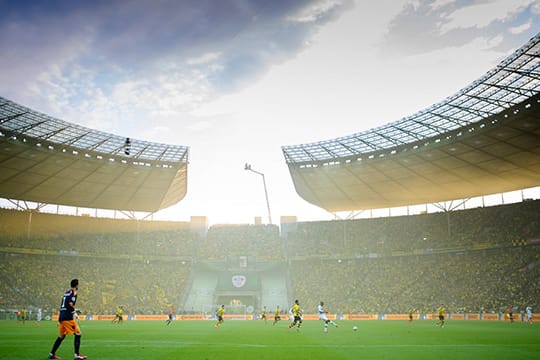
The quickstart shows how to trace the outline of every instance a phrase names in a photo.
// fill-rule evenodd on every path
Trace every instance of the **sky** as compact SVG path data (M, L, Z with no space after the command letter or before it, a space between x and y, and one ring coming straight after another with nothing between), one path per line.
M431 1L387 0L286 0L54 1L0 0L0 95L37 111L80 125L134 139L190 146L187 196L178 203L153 215L153 219L188 221L191 216L207 216L210 224L233 223L253 223L257 215L269 222L262 175L243 170L245 162L264 175L273 224L278 224L280 216L297 216L299 221L326 220L336 216L305 201L297 195L282 152L281 146L326 140L367 130L405 117L444 99L470 84L535 35L540 27L540 0L435 0Z

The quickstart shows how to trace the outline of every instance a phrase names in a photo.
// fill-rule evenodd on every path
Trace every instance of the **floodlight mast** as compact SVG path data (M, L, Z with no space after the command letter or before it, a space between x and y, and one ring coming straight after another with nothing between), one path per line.
M265 180L265 175L261 172L257 171L253 169L252 168L251 164L246 163L244 167L244 170L253 172L257 174L262 176L263 183L267 207L269 224L272 224L272 220L271 215L269 202L267 188Z

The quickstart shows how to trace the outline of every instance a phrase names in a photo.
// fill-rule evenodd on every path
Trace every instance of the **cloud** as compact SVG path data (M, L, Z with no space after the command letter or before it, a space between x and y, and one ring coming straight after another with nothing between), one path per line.
M213 52L209 52L194 58L189 58L186 60L186 64L189 65L198 65L211 63L215 61L219 58L221 54L219 53Z
M334 10L344 5L344 1L336 0L322 0L314 3L314 4L306 6L300 10L297 14L294 14L288 17L288 20L297 22L304 23L314 22L328 15Z
M384 42L381 46L381 51L389 56L396 55L410 55L426 53L447 47L459 47L472 42L478 38L483 38L494 43L498 50L505 52L518 47L527 40L524 30L527 23L532 27L540 27L540 18L537 11L539 0L518 0L514 1L498 0L479 1L471 0L462 1L439 0L435 1L418 1L406 3L400 14L395 17L387 30Z
M488 2L476 3L472 3L471 5L458 8L447 14L446 21L440 28L440 32L443 34L455 29L466 28L484 28L493 23L499 21L504 21L511 20L517 14L525 10L527 6L534 2L530 0L515 0L511 1L503 0L497 0Z
M435 0L429 5L434 9L435 9L446 6L455 2L457 0Z
M524 24L509 28L509 30L508 31L513 34L518 34L522 33L526 31L532 27L532 23L530 21L526 23L524 23Z
M138 111L149 116L168 117L173 114L193 111L199 104L252 83L274 65L292 58L304 49L306 41L326 23L335 19L350 8L352 0L284 0L280 1L236 0L209 1L205 0L162 1L157 5L152 1L109 1L75 2L58 0L45 2L0 2L0 76L4 81L0 85L0 93L4 96L58 115L74 115L77 110L84 116L72 119L86 126L108 127L103 123L97 124L97 114L114 113L113 119L130 116Z
M198 0L194 1L161 1L158 6L153 1L96 1L91 5L78 2L51 1L46 4L38 2L31 7L15 2L6 2L0 19L5 40L10 39L10 49L2 48L2 54L10 54L13 62L23 58L24 52L43 52L44 67L57 55L97 69L121 69L133 75L140 76L160 71L163 64L182 63L195 67L222 60L222 76L215 79L240 77L245 74L251 76L268 67L276 57L282 58L284 52L291 55L300 50L304 39L325 22L330 20L346 9L350 1L300 1L296 0L280 1L248 1L226 0L220 1ZM314 20L308 23L290 21L289 15L308 11L303 9L310 9ZM231 76L227 76L230 69Z

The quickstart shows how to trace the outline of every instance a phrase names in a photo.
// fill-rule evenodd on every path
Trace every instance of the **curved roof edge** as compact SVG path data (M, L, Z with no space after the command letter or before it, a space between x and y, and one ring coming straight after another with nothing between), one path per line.
M330 212L388 208L455 200L519 190L540 186L540 94L539 94L495 116L440 137L432 141L423 141L412 146L403 147L400 151L388 150L373 154L308 164L302 163L289 163L288 166L297 194L305 200Z
M43 142L50 144L56 144L71 150L77 149L93 153L123 158L132 161L141 161L183 163L188 163L188 146L172 145L128 138L88 128L61 120L33 110L0 96L0 136L28 139L33 139L35 143Z
M334 139L304 144L281 146L287 164L310 163L361 155L394 148L440 136L463 127L500 113L540 93L540 33L539 33L479 79L446 99L412 115L376 128Z

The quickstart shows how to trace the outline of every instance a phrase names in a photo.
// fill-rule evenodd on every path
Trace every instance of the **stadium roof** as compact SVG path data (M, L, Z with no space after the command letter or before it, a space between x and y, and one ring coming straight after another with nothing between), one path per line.
M153 212L174 204L183 199L187 191L188 147L156 143L123 137L94 130L66 122L32 110L4 98L0 97L0 197L17 200L92 208Z
M540 33L482 77L457 93L426 109L394 122L363 132L331 140L282 147L297 192L304 199L329 211L346 211L400 206L465 198L521 189L540 185Z

